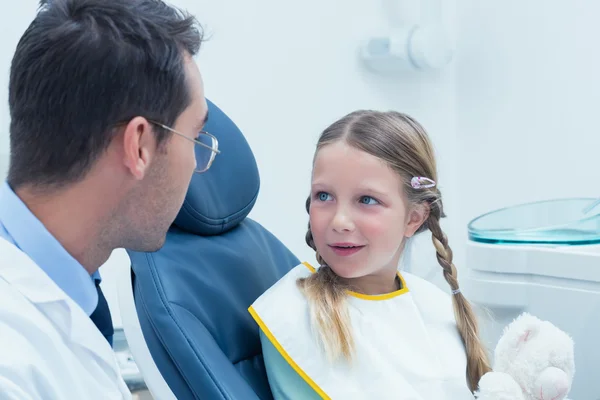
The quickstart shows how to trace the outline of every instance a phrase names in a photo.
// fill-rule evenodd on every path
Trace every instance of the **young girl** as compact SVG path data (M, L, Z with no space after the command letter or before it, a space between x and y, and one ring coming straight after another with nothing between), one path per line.
M490 370L488 358L479 338L477 321L470 305L460 291L448 241L440 226L440 218L444 216L432 145L421 125L407 115L395 112L357 111L332 124L321 134L314 157L311 194L306 203L310 218L306 241L315 251L320 267L314 268L306 263L297 266L260 297L249 310L260 327L265 365L275 399L389 399L412 400L472 400L480 377ZM415 276L397 270L407 239L426 230L430 230L441 271L450 287L451 294L446 294L434 285Z

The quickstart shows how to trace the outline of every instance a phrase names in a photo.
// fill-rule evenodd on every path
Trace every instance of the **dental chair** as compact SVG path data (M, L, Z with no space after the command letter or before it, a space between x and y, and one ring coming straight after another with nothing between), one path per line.
M259 190L259 174L252 151L239 129L215 104L209 102L209 119L205 130L218 137L220 151L209 171L193 176L184 204L168 234L163 248L154 253L127 252L131 261L131 280L136 310L144 340L152 359L168 387L178 400L196 399L209 400L272 400L262 357L258 328L247 310L254 300L300 261L273 235L258 223L247 217L256 201ZM156 387L155 382L148 382L150 378L145 374L149 388ZM139 365L135 350L131 352Z

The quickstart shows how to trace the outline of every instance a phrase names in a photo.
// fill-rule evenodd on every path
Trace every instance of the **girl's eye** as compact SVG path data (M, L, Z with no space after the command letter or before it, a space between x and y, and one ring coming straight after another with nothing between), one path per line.
M360 201L362 204L371 205L379 204L379 202L377 200L372 197L368 196L365 196L361 197Z
M320 201L327 201L331 199L331 197L328 193L324 192L320 192L318 193L317 194L317 199Z

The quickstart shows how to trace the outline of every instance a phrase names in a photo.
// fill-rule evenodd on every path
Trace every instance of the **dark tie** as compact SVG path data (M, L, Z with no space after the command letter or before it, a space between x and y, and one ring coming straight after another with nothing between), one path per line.
M100 287L100 281L95 279L95 283L98 295L98 303L96 308L90 316L91 319L112 347L113 341L114 330L111 316L108 304L104 296Z

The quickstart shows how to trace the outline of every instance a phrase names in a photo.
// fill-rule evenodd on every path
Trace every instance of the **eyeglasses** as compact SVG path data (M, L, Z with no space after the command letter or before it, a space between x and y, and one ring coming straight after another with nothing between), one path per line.
M218 141L216 137L204 131L200 131L196 139L191 138L186 135L171 128L161 123L155 121L149 120L149 122L169 131L188 140L192 141L199 146L196 150L196 160L197 166L194 172L202 173L208 170L212 164L217 154L221 154L218 148Z

